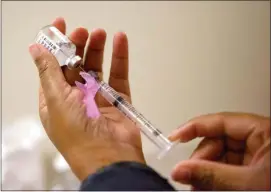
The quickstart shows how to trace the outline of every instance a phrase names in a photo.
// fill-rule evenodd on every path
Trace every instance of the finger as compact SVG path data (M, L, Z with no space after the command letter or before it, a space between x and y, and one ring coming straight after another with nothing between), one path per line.
M224 147L224 143L222 139L218 139L204 138L199 144L191 156L190 159L195 159L212 160L216 160L220 157L222 152L223 152Z
M69 37L70 40L75 44L76 48L76 55L80 56L82 59L84 55L84 50L88 37L88 31L84 28L77 28L77 29L73 31ZM80 68L75 69L71 70L69 69L65 66L64 68L63 66L63 72L65 77L67 81L70 85L75 85L75 81L81 81L82 83L82 78L79 74Z
M61 17L59 17L55 19L52 24L54 26L61 32L64 34L66 33L66 25L65 20Z
M191 191L201 191L201 189L194 186L192 186L191 189Z
M225 158L225 162L228 164L237 165L244 165L243 162L244 157L244 153L237 153L232 151L228 151L224 154Z
M104 48L106 40L106 32L102 29L95 29L91 32L90 36L90 40L88 46L87 51L85 55L86 56L84 64L84 68L86 72L87 71L91 70L97 72L98 72L99 78L101 81L102 79L102 66L103 62ZM110 104L100 95L102 94L97 93L95 99L96 102L99 107L109 106Z
M190 160L188 161L184 161L178 164L173 170L171 175L174 180L180 182L184 184L189 184L197 188L208 190L243 190L247 189L247 183L250 179L251 172L249 168L212 162L203 160Z
M61 69L57 61L53 55L46 49L42 46L38 44L34 44L29 47L29 51L35 63L38 70L41 84L46 100L47 107L52 101L53 103L58 101L63 100L64 94L66 93L68 86L67 82L66 82Z
M255 154L249 164L252 165L256 164L256 163L260 162L260 158L261 159L265 161L269 163L266 163L270 165L270 149L271 141L270 139L266 141L265 142L261 147ZM263 164L265 164L264 161Z
M254 115L242 113L220 113L216 114L213 114L200 116L193 119L180 128L174 131L168 138L173 141L180 139L183 143L189 141L197 137L215 137L228 136L236 140L245 140L258 124L266 120L265 118Z
M128 40L126 34L120 32L115 35L113 43L113 47L112 60L110 74L109 81L109 85L119 92L127 95L130 96L130 91L128 79L128 72L129 68L128 63Z
M84 69L87 71L92 70L96 72L102 72L102 67L103 59L104 49L106 38L106 34L104 30L102 29L96 29L94 30L93 30L90 36L90 39L86 54L85 64L84 65Z
M80 56L82 59L84 55L84 51L85 47L89 34L87 30L88 29L82 28L81 27L76 29L70 34L69 38L76 46L76 55Z

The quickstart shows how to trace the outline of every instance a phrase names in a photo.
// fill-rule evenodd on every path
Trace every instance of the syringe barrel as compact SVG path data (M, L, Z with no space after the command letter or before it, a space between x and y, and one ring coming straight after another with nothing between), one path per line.
M106 83L102 81L100 82L99 83L100 87L99 91L104 98L110 103L116 107L121 112L139 127L143 134L149 138L160 150L160 156L164 155L172 146L173 145L161 132L161 131L156 128L140 113L128 102Z

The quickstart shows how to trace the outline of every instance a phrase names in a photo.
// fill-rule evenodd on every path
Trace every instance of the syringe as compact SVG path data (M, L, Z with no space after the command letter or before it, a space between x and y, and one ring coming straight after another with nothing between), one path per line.
M98 79L98 74L90 70L89 74L94 77L99 87L99 91L104 98L111 104L116 107L119 111L127 117L139 127L143 134L149 138L160 150L158 158L160 158L166 154L170 150L174 144L167 139L162 133L159 129L155 128L150 122L130 104L125 100L111 87L106 83ZM82 62L82 58L76 55L76 46L63 34L55 27L51 25L49 25L42 28L38 34L36 38L36 42L42 45L50 51L54 55L61 66L67 65L69 69L79 68L85 72L85 71L81 66Z
M139 112L128 102L122 97L111 87L106 83L103 81L99 80L97 73L93 71L89 71L88 73L93 77L94 77L99 87L99 92L108 102L114 106L123 114L136 124L136 126L140 128L144 135L148 137L160 150L158 157L159 158L163 157L172 147L174 144L165 137L160 130L155 127ZM81 67L80 68L84 71Z

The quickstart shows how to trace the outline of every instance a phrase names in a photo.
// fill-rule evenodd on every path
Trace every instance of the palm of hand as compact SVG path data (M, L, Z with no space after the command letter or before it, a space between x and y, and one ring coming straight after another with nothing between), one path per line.
M75 85L74 81L84 81L79 74L79 70L70 70L66 68L62 69L66 80L59 82L57 93L45 96L41 87L40 92L40 117L49 137L58 149L64 156L76 173L76 166L78 166L70 155L76 153L81 162L83 157L78 156L78 151L82 151L85 155L90 155L104 151L110 153L109 158L115 157L114 162L120 159L121 161L130 160L145 163L142 149L140 133L139 129L129 120L114 107L97 94L95 99L101 114L100 118L94 119L88 118L86 114L86 107L83 103L83 93ZM125 34L119 33L114 37L112 60L109 82L109 85L119 92L122 97L131 102L128 78L128 41ZM84 67L86 71L90 70L97 71L100 75L102 71L103 51L105 43L106 35L103 30L99 29L91 33L90 42L87 49ZM77 46L77 55L83 57L85 45L88 38L88 33L84 28L79 28L73 32L70 36L71 41ZM63 19L58 19L52 24L65 34L65 23ZM125 149L127 153L118 154L119 149ZM78 173L79 177L82 177L89 173ZM101 154L101 159L105 159L106 154ZM111 162L102 162L103 164L108 164Z

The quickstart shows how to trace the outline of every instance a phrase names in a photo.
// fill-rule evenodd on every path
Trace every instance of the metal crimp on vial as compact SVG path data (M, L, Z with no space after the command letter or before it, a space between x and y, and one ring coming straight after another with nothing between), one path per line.
M76 55L76 46L70 41L68 37L63 34L55 27L51 25L47 25L40 30L36 38L35 42L42 45L52 53L56 58L59 63L60 66L66 66L70 69L78 68L82 63L82 59L81 57Z

